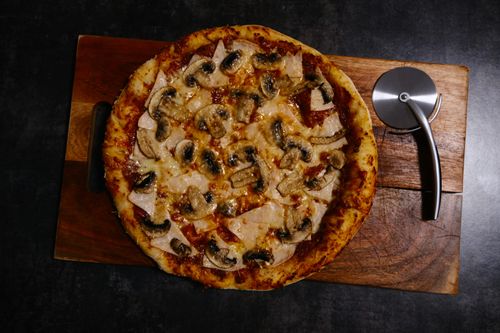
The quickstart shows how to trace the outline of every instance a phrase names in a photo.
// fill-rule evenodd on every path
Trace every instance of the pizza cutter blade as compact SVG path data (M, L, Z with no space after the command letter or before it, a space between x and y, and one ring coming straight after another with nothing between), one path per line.
M442 183L440 161L438 152L429 122L433 120L439 111L442 98L438 96L434 82L426 73L418 69L410 67L399 67L382 74L375 84L372 95L372 101L376 113L383 123L397 133L408 133L419 129L423 130L426 140L426 146L431 156L431 171L432 202L430 220L437 220L440 208Z

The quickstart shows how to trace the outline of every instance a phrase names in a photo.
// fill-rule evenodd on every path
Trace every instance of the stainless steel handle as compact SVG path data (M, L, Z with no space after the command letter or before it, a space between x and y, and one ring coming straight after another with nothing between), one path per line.
M400 101L406 103L414 115L424 133L427 140L427 146L431 154L432 184L432 211L431 219L434 220L438 219L441 200L442 183L440 161L438 151L435 143L430 125L424 113L416 102L412 100L410 95L406 93L402 93L399 97Z

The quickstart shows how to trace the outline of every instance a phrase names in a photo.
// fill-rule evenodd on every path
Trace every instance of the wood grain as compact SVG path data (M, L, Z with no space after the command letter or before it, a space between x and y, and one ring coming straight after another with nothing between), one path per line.
M354 238L335 260L334 263L312 277L317 280L354 284L378 286L407 290L457 294L458 290L458 279L459 265L461 214L462 195L444 193L442 203L439 221L421 221L421 191L386 188L379 188L373 206L370 217Z
M378 191L370 217L360 231L331 265L311 278L316 280L387 287L399 289L453 294L458 292L458 277L460 252L461 194L443 193L440 221L432 222L420 221L422 194L419 190L426 187L425 178L426 167L418 148L421 135L398 135L388 132L374 114L371 102L371 90L377 78L386 71L398 66L414 66L427 72L435 81L438 91L443 94L443 103L441 112L432 125L441 158L444 190L450 192L462 192L468 80L468 69L461 66L330 56L332 60L351 77L370 109L379 151L379 166ZM105 263L154 266L153 261L143 254L124 232L116 216L109 196L105 193L91 193L86 190L86 166L92 107L99 101L113 101L133 70L169 43L94 36L81 36L78 45L64 172L54 256L58 259Z

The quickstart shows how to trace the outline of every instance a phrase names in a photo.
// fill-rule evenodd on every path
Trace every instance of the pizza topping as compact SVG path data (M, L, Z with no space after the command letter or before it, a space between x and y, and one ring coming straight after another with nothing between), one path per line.
M301 190L305 187L304 185L303 176L297 171L295 171L284 177L284 179L278 184L277 189L280 194L284 197L293 193Z
M248 249L253 249L259 241L265 237L270 227L277 228L282 228L284 221L284 210L282 206L272 201L268 201L262 206L247 211L237 217L225 220L225 224L228 229L242 241L244 246Z
M181 162L181 165L188 165L194 162L194 161L196 154L196 146L193 141L186 139L181 141L176 145L175 150L175 157L180 164Z
M259 170L257 166L253 165L249 167L238 171L233 174L230 178L231 183L233 187L233 188L237 188L245 186L253 183L258 181L259 177Z
M222 165L217 158L217 155L211 149L206 148L201 151L199 162L200 161L201 170L209 177L213 178L224 173Z
M167 178L164 184L168 192L179 194L186 193L188 186L196 186L203 192L209 191L208 190L209 183L208 179L197 171L193 171L177 176Z
M256 149L252 142L246 140L242 140L228 148L229 152L226 161L227 165L233 167L237 166L240 162L251 162L251 163L255 162Z
M183 243L177 238L172 238L170 242L170 246L175 253L181 257L186 257L190 255L191 253L191 247Z
M261 98L258 94L254 93L247 94L247 93L238 90L238 91L233 92L233 96L237 99L236 110L236 120L247 124L250 123L251 117L254 112L260 103Z
M271 124L271 131L272 137L277 146L281 148L282 147L284 146L284 138L285 134L283 128L283 123L281 119L277 117Z
M155 133L155 137L158 142L162 142L166 140L170 134L170 123L168 119L164 113L161 113L161 115L158 120L157 123L157 128Z
M141 116L138 121L138 127L147 129L152 130L154 130L155 129L157 125L155 120L150 116L148 112L144 112Z
M260 266L264 266L262 265L267 264L268 265L273 264L274 260L273 254L269 250L263 249L260 249L256 250L251 250L247 252L243 255L243 260L246 265L250 262L254 262L258 264Z
M171 118L180 122L185 122L189 118L190 114L184 105L184 100L183 98L174 87L166 86L158 91L152 98L149 106L148 111L153 119L159 121L166 116ZM156 95L160 95L159 99Z
M292 56L289 52L283 57L284 65L284 75L287 77L294 79L298 81L303 77L302 54L301 52L297 52L296 54Z
M277 53L271 53L267 54L263 53L255 53L251 58L252 64L256 69L267 70L277 70L282 68L283 62L283 58Z
M223 105L219 104L212 104L203 108L196 113L195 118L195 123L197 128L201 130L207 130L213 137L217 139L223 137L226 133L226 128L224 127L223 120L229 118L229 113L227 109Z
M238 207L238 203L236 199L232 199L228 200L218 205L217 210L219 212L223 215L227 217L235 217L237 214Z
M220 68L222 72L228 74L232 74L236 73L243 63L243 52L240 50L236 50L231 52L221 61Z
M308 217L303 217L298 210L292 207L287 207L285 214L285 230L278 230L277 235L283 243L293 244L302 242L304 240L311 234L312 230L312 220Z
M193 61L186 69L183 74L183 79L185 84L189 87L194 87L197 83L204 87L209 88L211 87L209 76L215 71L216 67L215 62L211 59L203 57L200 57L200 59Z
M345 163L346 159L345 154L340 150L334 150L328 158L328 161L330 165L339 170L342 169Z
M300 156L302 160L306 162L310 162L312 158L312 151L313 149L311 144L305 139L300 136L296 135L290 135L285 138L283 143L283 147L285 151L288 151L294 148L296 148L301 152Z
M278 93L278 89L276 86L276 81L274 77L271 73L267 72L264 72L260 77L260 87L262 91L262 92L266 97L270 99L274 98L277 94Z
M215 203L211 202L211 203L207 202L205 197L197 187L193 186L189 186L187 189L187 197L190 204L183 206L184 210L183 212L185 217L189 219L194 220L200 219L208 215L212 214L215 210L217 206Z
M279 167L282 169L286 169L293 170L302 155L300 149L296 148L290 148L292 149L288 150L282 158Z
M154 171L151 171L145 174L141 175L140 175L139 179L136 181L133 187L133 190L139 193L150 193L152 192L154 188L154 184L156 180L156 175Z
M156 223L152 221L151 220L149 216L147 216L141 220L141 227L150 234L155 236L156 237L163 235L165 235L170 230L171 226L171 222L169 219L165 219L164 221L160 223Z
M311 137L310 140L311 143L317 145L324 145L332 143L337 141L343 137L345 136L346 131L343 127L333 135L324 137Z
M209 260L212 264L220 268L227 269L232 267L237 264L237 259L228 257L230 250L227 248L223 248L219 247L215 239L211 238L208 242L205 248L205 255Z
M140 150L146 157L155 159L159 160L161 157L160 147L158 141L156 141L156 136L155 131L149 130L140 127L137 131L137 142Z
M333 167L329 166L319 175L305 180L305 184L309 189L317 191L321 190L335 180L337 175L336 174Z
M153 216L155 212L155 205L156 195L155 191L153 191L149 193L142 193L134 191L131 191L129 195L128 196L128 200L138 207L145 211L149 216Z
M246 55L250 56L254 54L255 53L260 51L260 47L256 44L247 40L241 39L237 39L232 42L232 49L235 50L242 50Z

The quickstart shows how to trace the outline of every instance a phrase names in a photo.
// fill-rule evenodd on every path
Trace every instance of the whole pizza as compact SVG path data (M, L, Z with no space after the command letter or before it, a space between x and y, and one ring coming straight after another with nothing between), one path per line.
M108 123L103 150L106 183L124 227L136 243L168 273L187 277L212 287L246 289L271 289L303 279L330 263L356 233L369 213L374 195L377 166L377 153L369 111L350 79L323 55L298 41L266 27L252 25L214 28L196 32L169 46L136 70L114 104Z

